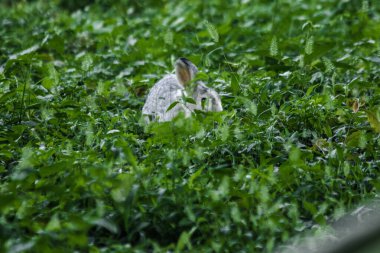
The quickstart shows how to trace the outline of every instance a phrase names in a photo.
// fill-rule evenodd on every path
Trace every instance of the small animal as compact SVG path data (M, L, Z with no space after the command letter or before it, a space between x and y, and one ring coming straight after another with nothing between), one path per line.
M181 112L183 112L186 117L189 117L194 110L211 111L216 111L218 112L223 110L220 97L216 91L208 87L202 81L196 81L194 87L189 93L187 90L198 71L197 67L192 62L185 58L179 58L175 63L175 74L169 74L165 76L155 84L148 94L146 101L142 109L142 113L144 116L146 121L149 122L152 120L162 122L171 120ZM185 99L191 97L194 101L187 99Z

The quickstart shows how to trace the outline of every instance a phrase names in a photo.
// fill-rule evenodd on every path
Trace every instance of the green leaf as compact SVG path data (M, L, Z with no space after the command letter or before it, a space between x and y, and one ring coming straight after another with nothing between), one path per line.
M348 147L356 147L363 148L366 146L367 142L366 135L365 131L355 131L348 136L346 140L346 143Z
M199 169L194 173L191 175L188 181L189 188L193 188L193 184L194 180L200 176L201 175L204 168L200 168L202 169Z
M210 36L214 41L214 42L218 42L219 40L219 35L217 31L217 30L214 25L209 22L209 21L206 20L203 22L206 27L208 32Z
M59 77L58 73L55 68L53 64L51 63L49 64L48 64L47 68L49 77L52 81L53 85L56 86L59 84Z
M109 220L102 218L92 221L91 223L101 227L103 227L105 228L112 233L116 234L118 231L119 230L116 224L115 224Z
M170 105L167 109L166 112L168 112L176 106L179 102L180 101L176 101L171 104Z
M185 102L192 104L196 104L196 102L193 98L189 97L185 97Z
M318 211L315 205L314 204L307 201L303 201L303 205L306 210L310 212L313 216L317 214L318 212Z
M188 245L190 249L191 245L190 240L190 235L185 231L183 232L182 232L178 240L175 253L176 252L178 253L183 251L186 245Z
M172 45L173 43L173 41L174 35L172 31L167 31L164 36L164 42L169 45Z
M89 71L93 64L93 57L92 59L91 55L87 54L83 57L82 62L82 63L81 67L83 71Z
M61 228L61 224L59 219L57 213L53 215L50 220L45 229L48 231L59 231Z
M192 247L190 239L192 235L196 229L194 226L189 232L185 231L182 232L178 240L175 251L176 253L183 252L185 248L186 245L189 250L193 249L192 248Z
M296 147L292 147L289 154L289 160L294 163L298 163L299 162L301 157L301 153L300 149Z
M221 140L224 142L228 139L229 135L229 126L227 125L222 125L219 130L220 132Z
M231 79L230 83L233 94L235 95L239 94L240 88L239 82L236 76L234 75Z
M249 112L253 113L251 114L255 116L257 115L257 105L255 101L249 101L248 106Z
M320 86L320 84L315 84L317 85L310 86L307 90L306 94L304 95L308 96L312 93L315 88Z
M366 114L367 112L367 117L369 122L371 126L374 130L375 132L380 133L380 121L375 113L371 111L367 111Z

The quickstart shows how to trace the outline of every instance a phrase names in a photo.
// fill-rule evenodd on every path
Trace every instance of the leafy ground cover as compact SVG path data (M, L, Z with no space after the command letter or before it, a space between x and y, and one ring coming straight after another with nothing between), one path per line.
M329 224L362 200L376 197L379 188L380 130L380 8L378 1L319 1L295 0L259 1L200 1L122 1L0 1L0 252L254 252L272 252L274 248L300 232ZM150 87L165 74L171 72L174 60L184 55L200 67L199 77L221 94L224 111L219 113L199 113L190 119L178 118L172 122L147 125L141 120L141 109Z

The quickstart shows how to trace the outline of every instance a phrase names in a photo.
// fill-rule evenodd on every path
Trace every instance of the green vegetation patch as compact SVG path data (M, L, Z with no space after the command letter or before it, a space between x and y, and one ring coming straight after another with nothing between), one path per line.
M329 224L362 200L375 197L380 186L380 7L377 1L240 0L142 1L63 1L7 1L0 2L0 252L269 252L300 232ZM147 94L154 83L173 70L173 62L179 57L187 57L200 68L198 78L221 94L224 112L199 113L190 118L179 117L170 122L145 124L140 114Z

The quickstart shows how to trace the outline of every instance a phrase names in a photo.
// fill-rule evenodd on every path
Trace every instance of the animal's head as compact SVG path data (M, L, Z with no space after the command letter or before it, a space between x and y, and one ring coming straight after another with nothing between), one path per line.
M196 104L199 110L210 111L216 111L218 112L223 110L220 97L216 91L212 89L207 87L201 83L199 83L195 88L193 96L196 102Z
M193 91L193 97L196 102L196 107L198 110L209 111L223 111L222 107L221 100L217 92L209 88L199 81L194 83L195 87ZM189 87L189 83L194 79L198 71L197 67L190 61L185 58L179 58L175 64L175 70L177 78L180 84L185 87Z
M190 81L194 79L198 71L197 67L190 61L188 59L184 58L179 58L175 63L175 70L177 78L177 79L181 85L185 86L190 83Z

